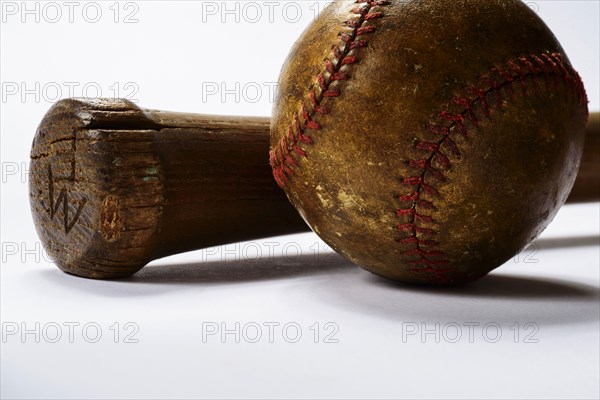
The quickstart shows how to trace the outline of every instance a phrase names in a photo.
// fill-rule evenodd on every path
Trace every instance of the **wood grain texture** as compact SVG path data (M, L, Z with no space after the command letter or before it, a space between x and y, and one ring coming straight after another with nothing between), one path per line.
M600 113L591 113L586 128L584 149L578 174L572 190L566 203L591 202L600 201Z
M181 252L218 245L309 230L273 181L268 162L269 119L263 118L219 117L144 110L125 100L70 100L59 101L45 116L35 136L31 156L30 203L37 231L48 253L65 272L91 278L118 278L133 274L151 260Z

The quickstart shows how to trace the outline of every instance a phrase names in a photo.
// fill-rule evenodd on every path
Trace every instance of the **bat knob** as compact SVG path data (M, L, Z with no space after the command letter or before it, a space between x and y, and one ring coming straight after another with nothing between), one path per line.
M29 186L31 210L37 232L47 253L63 271L83 277L108 279L129 276L149 262L156 239L155 227L159 226L163 190L157 157L152 150L152 143L145 138L132 136L127 142L113 140L118 131L110 130L120 115L127 115L127 120L150 129L156 124L130 101L97 99L92 100L68 99L57 102L45 115L36 132L32 145ZM120 157L127 152L128 157Z

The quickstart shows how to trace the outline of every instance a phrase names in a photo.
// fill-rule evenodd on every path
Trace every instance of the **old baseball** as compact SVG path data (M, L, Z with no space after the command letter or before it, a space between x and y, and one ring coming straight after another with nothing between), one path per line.
M459 284L482 277L530 244L549 224L568 195L577 174L588 111L585 91L581 80L558 41L534 11L518 0L337 1L332 4L309 26L293 48L283 68L272 120L270 159L275 178L299 212L319 236L335 250L371 272L401 282L427 284Z

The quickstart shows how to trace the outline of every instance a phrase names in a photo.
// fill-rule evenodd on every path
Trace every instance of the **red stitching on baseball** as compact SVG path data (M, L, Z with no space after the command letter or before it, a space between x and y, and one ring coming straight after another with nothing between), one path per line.
M411 246L401 253L408 256L419 256L407 262L419 267L410 270L414 273L423 274L432 282L452 283L453 270L436 268L449 264L448 255L438 249L440 243L431 239L438 233L431 226L437 223L432 217L422 213L419 209L435 209L435 204L420 197L425 193L438 198L439 193L430 177L437 181L448 180L444 172L451 167L450 155L460 155L455 143L450 136L456 132L468 137L467 122L477 126L477 117L473 111L474 105L481 104L485 116L490 118L490 103L486 100L486 96L495 96L497 108L502 108L504 103L500 90L505 89L513 100L515 95L513 85L519 83L524 97L529 95L531 89L537 90L540 86L537 77L542 73L548 92L552 81L555 89L559 89L561 79L568 95L571 91L577 98L579 104L583 106L587 104L587 96L579 74L570 66L565 65L563 57L560 53L523 56L507 62L504 66L491 68L491 75L482 75L479 86L466 87L466 95L453 97L450 102L462 106L463 111L456 113L444 110L438 113L436 122L428 126L429 131L441 137L438 142L418 141L415 145L416 149L428 152L427 158L406 161L408 166L418 171L418 175L403 178L400 182L412 187L410 192L399 195L399 200L406 204L395 212L401 220L397 227L398 231L408 235L397 240L402 244ZM434 161L439 164L440 168L432 168ZM527 78L531 78L531 88L527 84Z
M435 225L436 221L429 215L418 212L418 208L429 210L437 209L434 203L421 197L424 192L434 197L441 196L437 188L426 179L430 176L441 182L448 180L444 172L451 167L450 155L459 156L460 152L450 134L457 132L468 137L467 123L477 126L479 120L472 107L480 103L485 117L490 117L493 101L486 97L495 96L495 108L503 108L505 102L500 89L506 89L511 100L515 100L514 82L519 84L524 97L530 96L530 90L539 91L538 77L542 75L548 94L552 90L550 82L554 82L554 90L558 90L562 78L567 93L572 90L581 106L587 104L587 96L580 76L570 65L566 66L560 53L546 54L537 55L533 54L508 61L501 67L492 67L489 75L481 75L479 85L466 87L464 95L452 97L451 102L463 107L463 112L455 113L443 110L436 116L437 122L428 126L429 131L441 137L438 142L417 141L415 148L429 153L427 158L407 161L408 165L421 172L418 176L404 177L400 183L413 187L411 192L399 195L399 200L404 203L410 203L410 207L397 209L396 216L407 219L397 226L398 231L408 233L407 237L397 239L400 244L414 245L401 253L408 256L420 256L407 262L416 266L410 272L425 274L431 281L452 282L453 269L438 268L449 264L448 255L435 248L441 244L430 238L438 232L421 224ZM364 23L385 16L379 11L372 11L373 7L390 5L389 0L356 0L357 6L350 11L359 18L346 21L345 25L353 30L339 34L341 44L332 46L334 58L325 60L325 70L316 77L318 88L310 91L308 97L277 145L270 152L270 161L275 178L280 187L284 186L299 164L292 156L307 157L306 151L299 144L312 144L313 140L305 131L323 129L315 118L320 114L328 114L331 110L320 103L326 98L336 98L342 95L342 90L330 87L333 82L350 80L351 76L340 68L360 62L358 55L350 54L354 49L368 47L368 41L357 37L375 32L376 26ZM431 165L435 161L440 167L436 168ZM531 79L531 89L527 83L527 78Z
M376 31L376 25L365 25L366 22L382 18L384 14L380 11L374 11L373 7L390 5L389 0L356 0L357 5L350 12L359 16L358 18L346 21L345 26L352 28L352 32L344 32L339 34L341 43L332 47L334 58L325 60L325 71L318 74L316 78L318 89L311 90L299 113L293 116L293 120L277 145L270 152L270 163L273 169L274 176L279 186L283 188L285 184L298 166L298 162L291 156L307 157L306 150L300 147L300 143L312 144L312 139L305 130L317 131L323 128L316 119L319 114L326 114L331 111L320 104L326 98L338 98L342 93L340 89L331 87L333 82L350 80L351 76L346 70L342 71L342 67L351 65L361 62L356 54L352 53L355 49L367 47L369 42L359 36L370 34Z

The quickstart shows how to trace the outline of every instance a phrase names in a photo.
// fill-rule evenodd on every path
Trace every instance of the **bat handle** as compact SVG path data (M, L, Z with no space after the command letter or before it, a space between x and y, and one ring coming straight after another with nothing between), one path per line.
M572 190L567 200L568 203L595 202L600 200L600 114L596 112L590 114L585 134L585 142L584 149L578 174Z
M190 250L309 230L274 182L268 162L269 118L223 117L144 110L125 100L87 100L69 99L60 101L51 108L40 123L33 142L30 171L30 204L37 232L47 252L64 272L88 278L109 279L129 276L154 259Z

